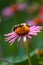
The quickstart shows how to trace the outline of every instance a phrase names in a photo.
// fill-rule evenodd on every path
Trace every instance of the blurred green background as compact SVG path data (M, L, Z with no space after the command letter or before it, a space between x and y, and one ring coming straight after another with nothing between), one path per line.
M18 41L14 42L15 43L11 46L10 47L9 43L4 41L4 35L5 33L9 33L12 27L15 25L26 22L26 21L38 16L38 12L40 7L43 3L43 0L0 0L0 16L2 20L1 19L0 26L0 58L5 58L10 62L14 63L16 65L28 65L27 55L25 49L24 44L23 46L23 42L22 44L17 42ZM37 5L38 3L39 7L38 10L35 11L31 13L29 13L26 11L21 11L14 13L14 15L9 18L6 18L2 16L2 10L6 7L16 3L17 2L23 2L24 4L24 2L28 3L29 6L31 6L35 4ZM30 55L32 63L32 65L39 65L38 61L39 61L36 54L35 54L37 50L38 49L43 48L43 30L36 36L32 37L32 38L33 39L29 40L30 48L29 46L30 50ZM9 63L5 62L2 60L0 60L0 65L11 65ZM31 42L30 43L30 41L31 41Z

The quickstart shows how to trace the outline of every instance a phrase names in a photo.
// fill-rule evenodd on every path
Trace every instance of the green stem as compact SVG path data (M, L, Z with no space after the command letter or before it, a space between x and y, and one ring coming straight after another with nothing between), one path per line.
M28 57L28 61L29 65L33 65L31 63L30 55L29 48L28 39L24 44L25 46Z

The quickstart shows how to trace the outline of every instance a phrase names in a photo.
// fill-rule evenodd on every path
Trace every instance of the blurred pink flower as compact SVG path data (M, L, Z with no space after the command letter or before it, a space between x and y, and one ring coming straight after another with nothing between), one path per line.
M26 23L30 25L28 26L31 26L36 25L34 20L27 20Z
M35 18L32 20L28 20L25 22L31 26L35 25L39 25L42 26L43 24L42 20L40 19L42 18Z
M2 11L2 16L7 17L9 17L13 15L13 13L15 13L17 11L21 11L25 9L26 5L27 4L21 3L17 3L9 7L4 8Z
M18 37L18 43L22 37L24 43L25 41L26 43L26 38L33 38L30 36L35 35L37 35L38 32L40 32L41 28L40 26L30 26L24 23L23 24L16 26L13 28L13 31L7 34L4 34L4 36L8 36L9 37L5 38L5 41L9 41L10 45L12 45L15 41Z
M27 20L26 23L27 23L31 26L35 25L39 25L43 26L43 4L40 8L39 13L39 17L35 18L32 20Z
M4 17L9 17L13 15L13 11L11 7L7 7L3 9L2 14Z
M26 6L26 3L18 3L11 5L11 7L14 12L19 11L25 10Z
M17 6L17 10L20 11L25 10L26 6L26 4L24 3L18 3Z

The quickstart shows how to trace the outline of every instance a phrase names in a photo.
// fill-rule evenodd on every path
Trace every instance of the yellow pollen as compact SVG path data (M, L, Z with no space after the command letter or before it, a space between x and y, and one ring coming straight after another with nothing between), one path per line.
M25 34L29 32L30 28L29 26L24 25L22 26L15 29L15 30L17 34L21 35Z

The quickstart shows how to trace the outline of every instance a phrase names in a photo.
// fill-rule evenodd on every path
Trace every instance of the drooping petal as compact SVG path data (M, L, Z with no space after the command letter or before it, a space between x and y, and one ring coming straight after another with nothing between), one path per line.
M10 36L6 38L5 37L5 41L7 41L11 40L11 39L16 37L17 35L18 34L14 34Z
M14 30L13 32L6 34L3 35L5 36L9 36L15 33Z
M18 37L17 35L16 37L9 41L10 45L12 45Z
M20 41L21 37L21 35L18 39L18 43Z
M26 36L23 36L23 42L26 42Z
M33 38L31 36L27 34L28 39L29 38Z

